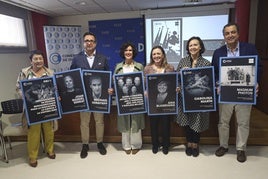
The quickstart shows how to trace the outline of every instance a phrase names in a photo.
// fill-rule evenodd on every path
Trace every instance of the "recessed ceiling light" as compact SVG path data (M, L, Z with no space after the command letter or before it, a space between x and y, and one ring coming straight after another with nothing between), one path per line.
M78 5L82 6L88 4L84 1L78 1L74 3L77 5Z

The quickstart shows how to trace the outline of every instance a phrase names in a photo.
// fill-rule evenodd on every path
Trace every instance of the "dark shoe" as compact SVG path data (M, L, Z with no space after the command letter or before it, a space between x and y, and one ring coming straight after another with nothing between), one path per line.
M197 143L192 143L192 153L193 157L197 157L199 154L199 144Z
M245 152L246 151L241 150L237 150L237 160L242 163L246 161L247 159Z
M226 152L228 152L228 148L220 147L216 150L215 155L219 157L220 157L224 155L225 155Z
M132 149L132 154L134 155L140 151L140 149Z
M193 157L197 157L199 154L199 147L195 148L192 148L192 153Z
M185 152L187 156L191 156L192 154L192 148L186 144L186 147Z
M89 147L88 144L84 144L82 145L82 149L80 155L80 156L82 159L87 157L88 153L87 152L89 151Z
M167 147L163 147L162 151L163 153L163 154L167 155L169 151L169 148Z
M105 147L104 146L102 142L98 143L97 142L97 146L100 154L102 155L106 155L107 152Z
M155 154L158 152L159 148L155 146L152 147L152 152Z
M127 155L131 154L131 150L124 150Z
M48 152L47 154L48 158L51 159L55 159L56 158L56 154L54 153L51 155L50 156Z
M29 164L30 166L34 168L37 167L38 162L36 161L38 160L32 161L30 159Z

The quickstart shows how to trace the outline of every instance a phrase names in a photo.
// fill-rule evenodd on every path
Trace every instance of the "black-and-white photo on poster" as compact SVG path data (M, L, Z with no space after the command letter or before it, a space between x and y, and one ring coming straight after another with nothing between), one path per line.
M172 64L176 64L178 63L178 59L181 59L182 55L182 18L164 18L162 19L152 20L152 47L159 45L162 46L166 53L167 59L168 59L168 63Z
M177 110L178 98L176 90L177 84L178 86L178 74L176 73L165 73L161 74L150 74L146 75L146 86L148 97L148 115L160 115L173 114L177 114Z
M23 99L25 108L27 121L29 125L35 124L58 119L61 118L61 113L59 109L59 103L57 94L55 91L55 87L56 85L54 80L53 77L47 77L43 78L40 78L28 80L24 80L20 81L22 92Z
M116 97L118 113L118 115L126 115L131 114L146 113L146 108L144 94L144 85L143 72L132 72L134 73L115 74L114 77L114 82Z
M54 76L56 80L57 88L59 93L62 111L63 114L71 113L88 110L88 106L86 98L86 94L84 85L82 77L82 73L80 69L73 69L75 70L71 70L55 73Z
M257 81L257 62L258 58L254 55L255 56L250 56L228 57L224 57L220 58L220 67L219 82L220 88L219 103L225 103L248 104L256 104L256 89L255 89Z
M181 90L183 102L183 111L186 112L196 112L215 111L216 109L215 90L214 71L214 67L212 66L207 66L209 67L192 68L182 69L181 72Z
M84 70L82 71L86 92L89 106L89 110L93 112L108 113L110 113L111 96L108 93L108 88L111 88L111 72L109 71Z

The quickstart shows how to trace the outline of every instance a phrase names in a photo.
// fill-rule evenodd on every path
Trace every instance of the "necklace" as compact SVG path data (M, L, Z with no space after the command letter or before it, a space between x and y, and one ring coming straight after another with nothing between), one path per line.
M196 67L198 60L196 59L197 60L193 60L192 65L193 68Z
M163 73L164 70L165 69L154 64L153 68L155 69L157 73Z

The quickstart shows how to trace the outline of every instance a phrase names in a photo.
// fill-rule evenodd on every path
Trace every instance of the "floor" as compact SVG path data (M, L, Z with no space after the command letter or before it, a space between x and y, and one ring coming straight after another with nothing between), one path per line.
M236 157L236 152L234 146L230 146L228 154L222 157L216 157L214 153L218 146L210 145L205 145L200 147L200 154L197 158L186 156L184 151L185 149L184 145L177 145L172 147L168 155L164 155L161 151L156 154L152 153L150 144L145 144L142 150L135 155L127 155L122 151L120 143L111 143L105 144L107 148L107 155L103 156L99 154L95 144L90 144L90 150L86 159L80 159L81 143L55 142L55 149L57 156L55 160L48 159L45 154L40 151L37 168L33 168L28 165L26 146L26 142L13 142L13 150L8 149L8 154L10 159L9 163L0 162L0 175L2 179L71 179L80 178L103 179L109 178L124 179L178 179L176 178L191 179L196 178L203 179L266 179L268 175L268 146L248 146L247 154L248 160L244 163L237 162Z

